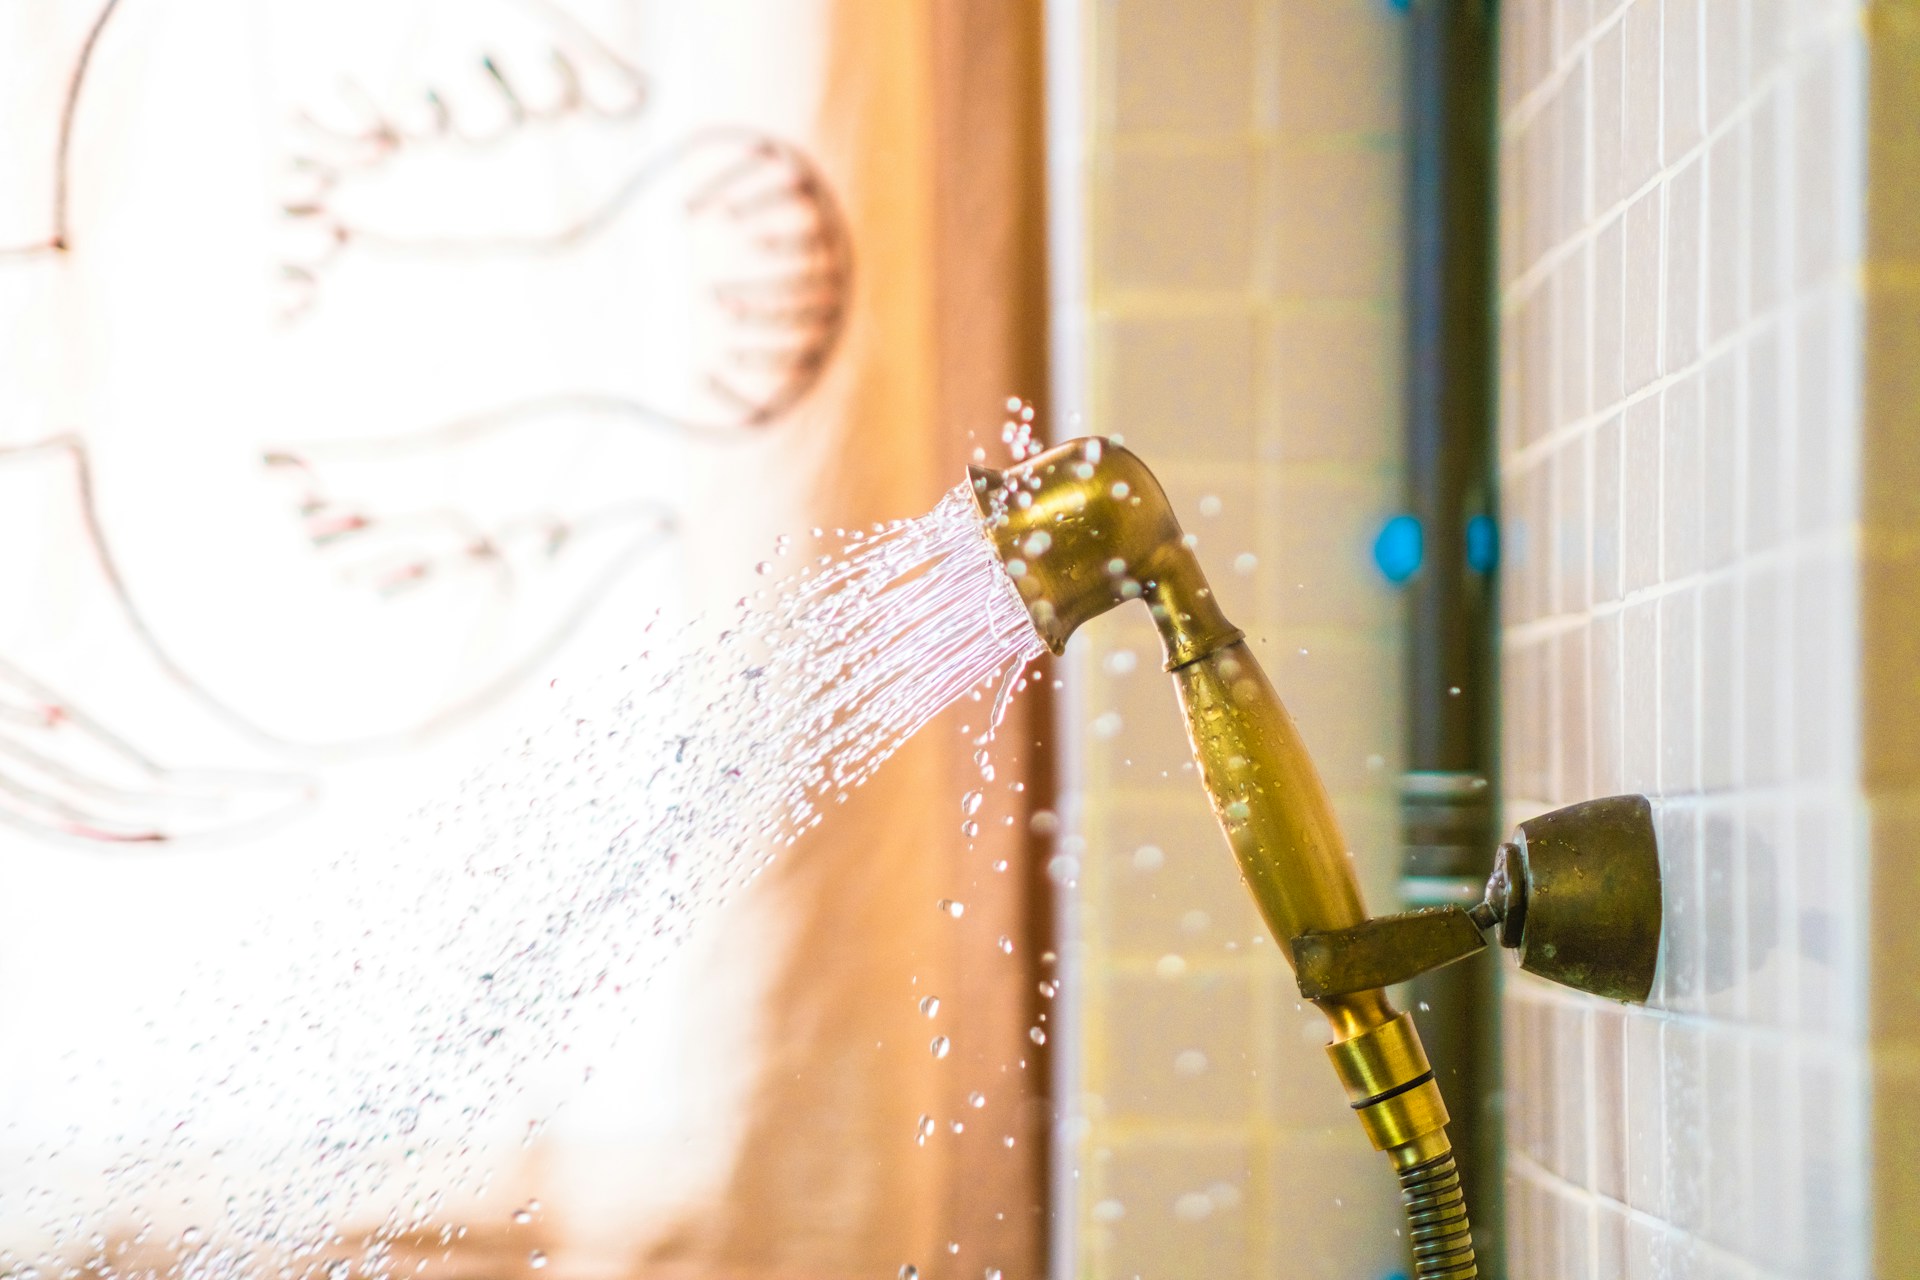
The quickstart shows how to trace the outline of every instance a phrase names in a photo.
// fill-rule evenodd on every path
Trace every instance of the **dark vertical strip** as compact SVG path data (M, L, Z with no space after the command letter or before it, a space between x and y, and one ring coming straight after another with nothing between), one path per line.
M1415 904L1454 901L1485 883L1495 841L1494 748L1497 705L1494 487L1496 330L1495 325L1497 6L1492 0L1413 0L1408 7L1407 117L1406 394L1407 507L1423 534L1420 568L1406 581L1406 753L1402 795L1403 888ZM1498 963L1492 955L1431 974L1410 986L1452 1116L1453 1138L1486 1278L1503 1276Z

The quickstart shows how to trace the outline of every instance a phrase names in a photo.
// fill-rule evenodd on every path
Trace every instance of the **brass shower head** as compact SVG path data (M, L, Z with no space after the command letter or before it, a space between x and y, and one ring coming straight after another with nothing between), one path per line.
M1145 600L1161 634L1170 671L1239 641L1243 634L1222 615L1159 482L1134 454L1114 442L1090 436L1060 445L1002 472L979 466L968 468L975 496L994 546L1021 593L1038 632L1053 653L1060 654L1071 634L1084 622L1134 598Z

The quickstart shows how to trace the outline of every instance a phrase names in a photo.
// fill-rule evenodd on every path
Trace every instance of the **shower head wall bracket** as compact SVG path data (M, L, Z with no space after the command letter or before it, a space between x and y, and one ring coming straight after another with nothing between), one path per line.
M1516 950L1521 968L1575 989L1625 1002L1644 1003L1652 987L1662 925L1662 898L1657 839L1649 803L1644 796L1628 795L1587 801L1523 822L1498 852L1483 902L1470 909L1452 906L1373 918L1342 929L1306 932L1289 940L1300 990L1310 1000L1394 985L1477 953L1487 945L1483 932L1497 928L1501 945Z

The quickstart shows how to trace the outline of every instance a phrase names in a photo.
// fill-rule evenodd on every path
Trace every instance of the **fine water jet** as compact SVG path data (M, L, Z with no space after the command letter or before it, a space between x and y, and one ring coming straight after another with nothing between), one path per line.
M1334 1038L1327 1051L1364 1131L1398 1170L1419 1278L1461 1280L1478 1275L1469 1222L1447 1130L1449 1115L1411 1015L1395 1009L1384 988L1484 948L1482 930L1499 927L1502 944L1520 949L1522 967L1570 986L1622 1000L1644 1001L1651 986L1661 921L1659 868L1649 805L1638 796L1587 802L1526 823L1502 852L1485 901L1470 911L1456 905L1370 920L1332 804L1295 725L1238 629L1222 611L1158 481L1135 455L1112 441L1092 436L1064 443L1003 471L970 467L974 496L989 538L1047 648L1058 655L1079 625L1130 600L1145 601L1159 633L1205 791L1265 922L1294 963L1302 992L1329 1018Z

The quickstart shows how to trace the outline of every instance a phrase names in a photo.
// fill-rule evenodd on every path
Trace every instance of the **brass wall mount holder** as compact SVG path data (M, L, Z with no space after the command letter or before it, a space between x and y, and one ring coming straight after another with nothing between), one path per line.
M1662 924L1662 897L1657 838L1650 805L1643 795L1621 795L1578 803L1522 823L1498 852L1484 900L1472 908L1446 906L1378 917L1344 928L1303 932L1289 940L1299 987L1305 997L1317 1000L1394 985L1477 953L1487 946L1486 932L1496 931L1500 944L1517 952L1520 968L1575 989L1625 1002L1644 1003L1652 989Z

